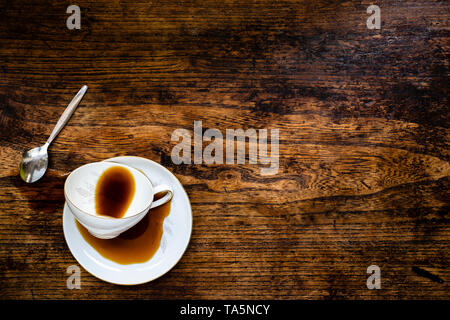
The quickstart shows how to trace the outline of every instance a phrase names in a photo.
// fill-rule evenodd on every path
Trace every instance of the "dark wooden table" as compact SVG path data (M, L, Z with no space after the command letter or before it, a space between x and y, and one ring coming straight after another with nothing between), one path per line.
M216 298L225 299L449 299L449 226L450 142L448 97L449 69L450 6L448 1L266 1L102 1L76 1L81 10L81 30L66 28L68 1L0 1L0 298L13 299L112 299ZM169 273L152 282L134 287L118 286L101 281L81 269L81 290L66 289L67 267L76 263L65 242L62 229L63 185L68 173L85 163L122 155L136 155L162 163L178 177L189 195L193 212L193 234L183 258ZM279 173L269 176L261 176L259 164L173 164L171 133L180 127L192 131L195 120L201 120L204 129L280 129ZM77 90L86 83L89 91L68 125L51 146L49 170L42 180L29 186L18 177L18 165L23 151L44 143L60 115ZM373 3L381 7L381 30L366 28L366 8ZM381 290L369 290L366 285L370 264L381 268Z

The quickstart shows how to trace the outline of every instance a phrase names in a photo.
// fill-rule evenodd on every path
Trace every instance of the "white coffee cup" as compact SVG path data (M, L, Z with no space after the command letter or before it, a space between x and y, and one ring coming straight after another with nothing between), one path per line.
M127 165L111 162L96 162L83 165L75 170L67 177L64 187L64 192L66 201L71 211L80 224L84 226L93 236L104 239L110 239L116 237L121 233L129 229L139 222L147 214L149 210L170 201L173 195L173 191L171 187L167 185L162 185L154 186L149 178L145 174L138 170ZM128 169L133 176L135 183L135 192L132 200L127 210L122 218L115 218L96 214L95 199L95 194L97 182L104 171L114 166L119 166ZM166 192L166 195L160 199L153 201L154 195L161 192Z

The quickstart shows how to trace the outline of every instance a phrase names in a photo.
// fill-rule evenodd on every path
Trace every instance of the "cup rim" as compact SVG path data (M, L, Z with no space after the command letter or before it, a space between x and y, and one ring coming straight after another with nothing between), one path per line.
M153 202L154 196L153 192L154 188L153 184L146 174L139 170L130 166L124 164L112 162L106 162L112 166L121 166L130 169L135 170L145 177L149 183L152 189L152 195L151 200L146 208L138 212L126 217L117 218L113 217L106 216L102 216L90 213L80 208L71 201L66 192L67 184L67 180L68 182L70 176L77 171L82 168L86 166L98 163L106 163L103 161L99 161L95 162L87 163L79 167L72 171L66 179L64 185L64 192L65 200L67 201L79 211L92 217L97 218L108 220L126 220L131 218L135 218L136 216L145 212L149 210Z

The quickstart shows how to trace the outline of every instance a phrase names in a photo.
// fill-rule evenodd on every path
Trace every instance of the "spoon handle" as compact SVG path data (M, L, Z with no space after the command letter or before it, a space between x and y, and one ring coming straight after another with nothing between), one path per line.
M54 128L46 143L47 146L51 143L61 130L67 123L71 117L86 92L88 87L85 84L79 91L69 104L61 116Z

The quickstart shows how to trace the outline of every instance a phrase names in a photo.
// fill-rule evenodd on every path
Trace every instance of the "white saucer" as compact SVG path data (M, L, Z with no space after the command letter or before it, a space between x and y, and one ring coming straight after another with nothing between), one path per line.
M65 239L72 254L78 262L82 266L95 277L111 283L125 285L135 285L151 281L163 275L176 265L184 253L189 243L192 229L192 213L189 199L182 185L174 175L160 164L144 158L127 156L113 158L106 160L126 164L142 171L149 176L155 185L164 183L172 186L174 193L169 214L165 219L163 225L163 232L160 247L151 259L144 263L125 265L119 264L105 258L87 243L79 232L72 214L66 203L63 214L63 227Z

